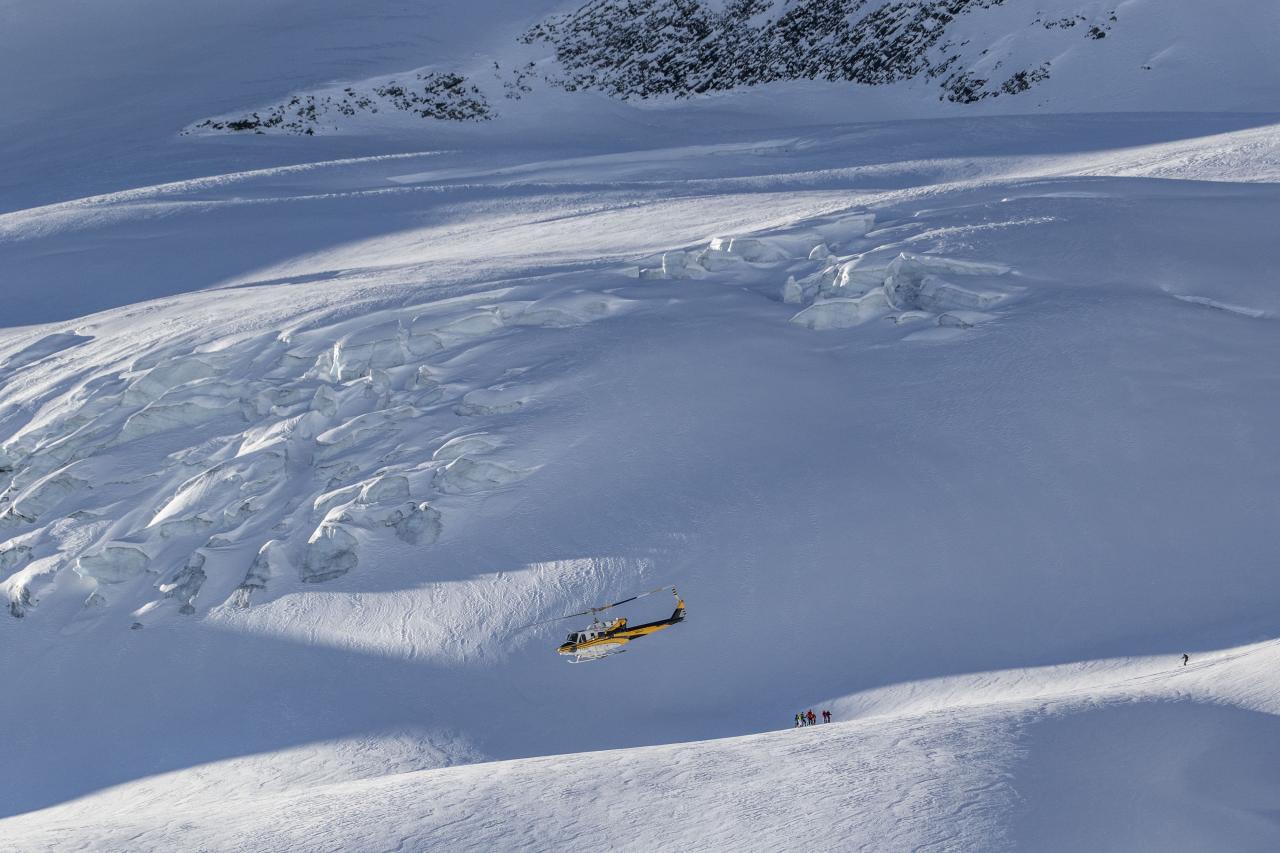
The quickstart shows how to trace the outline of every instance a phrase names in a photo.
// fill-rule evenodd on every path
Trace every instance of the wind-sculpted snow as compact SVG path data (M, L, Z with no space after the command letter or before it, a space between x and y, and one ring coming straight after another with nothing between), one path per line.
M59 352L83 344L93 339L88 336L83 336L72 333L62 332L45 336L8 357L1 366L7 371L14 371L38 362Z

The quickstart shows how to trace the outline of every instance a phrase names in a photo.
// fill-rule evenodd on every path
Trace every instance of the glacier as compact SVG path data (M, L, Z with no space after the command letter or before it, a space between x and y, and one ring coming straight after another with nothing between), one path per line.
M0 771L0 850L542 850L587 844L614 849L1258 850L1280 844L1271 754L1280 735L1275 555L1280 280L1280 123L1268 4L1243 2L1236 17L1149 4L1055 3L1036 24L1011 2L957 16L946 34L980 70L988 44L1030 61L1045 44L1059 52L1048 80L998 97L939 101L936 77L876 83L787 76L660 96L567 87L554 45L520 36L572 8L485 0L443 14L378 2L360 16L338 4L195 5L183 15L149 0L84 13L103 33L93 44L35 6L4 13L17 47L0 51L0 71L28 83L0 121ZM198 121L422 69L466 75L495 107L485 122L360 112L317 134L192 132ZM667 583L688 601L688 621L603 662L566 667L553 649L580 620L528 626ZM1105 39L1044 21L1109 19ZM836 723L793 730L795 712L831 709ZM183 38L232 51L241 64L185 50ZM488 70L531 63L512 92ZM668 606L644 598L625 614L644 622Z

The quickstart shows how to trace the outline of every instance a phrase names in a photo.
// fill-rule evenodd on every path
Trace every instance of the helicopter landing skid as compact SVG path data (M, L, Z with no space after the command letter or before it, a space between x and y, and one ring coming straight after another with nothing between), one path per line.
M617 649L609 651L589 654L577 654L570 656L569 663L587 663L597 661L626 652L626 649Z

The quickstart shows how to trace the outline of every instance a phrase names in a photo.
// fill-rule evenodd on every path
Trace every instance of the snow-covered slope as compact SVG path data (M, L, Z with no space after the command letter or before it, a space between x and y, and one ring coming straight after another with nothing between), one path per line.
M134 304L139 292L103 293L103 313L5 332L5 590L15 617L2 620L7 690L0 714L18 738L6 749L5 800L16 813L122 782L157 789L135 779L244 755L208 778L288 778L332 782L376 774L345 742L372 743L395 769L742 734L784 725L796 707L897 682L1106 657L1221 647L1270 634L1276 588L1269 531L1278 461L1268 449L1277 396L1273 221L1277 130L1255 118L1081 117L848 126L810 134L495 167L485 151L329 164L158 188L7 215L8 252L64 264L48 281L120 281L169 295ZM664 582L676 582L690 604L689 622L601 665L568 668L551 653L556 628L520 632L520 625ZM175 238L125 276L137 240L161 223ZM1012 816L1000 791L979 805L997 826ZM211 279L176 276L183 262Z
M0 847L538 849L587 841L645 850L672 840L697 848L1271 848L1273 774L1253 760L1274 738L1275 571L1277 355L1280 120L1246 81L1256 54L1211 27L1247 27L1264 48L1270 5L1212 17L1200 7L1139 28L1153 4L1121 3L1106 38L1082 40L1034 91L967 104L947 102L927 75L869 89L845 82L793 80L656 103L549 85L551 44L518 38L563 6L492 1L435 22L404 6L194 5L182 16L140 1L95 21L100 35L52 52L63 30L33 6L0 6L21 50L0 52L0 67L50 79L1 119L0 293ZM203 119L409 73L479 75L510 44L542 81L484 121L365 117L329 136L179 132ZM522 626L663 584L678 585L690 618L601 664L567 667L553 649L575 622ZM1025 95L1061 110L1152 107L1194 111L1222 79L1238 84L1221 104L1254 112L990 115ZM1155 45L1182 44L1196 24L1195 63L1147 78L1112 70ZM1013 3L971 10L947 23L1012 33ZM828 702L841 724L795 733L792 714ZM852 123L893 102L929 120ZM651 596L626 611L635 621L668 615L671 603ZM1151 796L1121 815L1114 806L1144 784Z
M233 761L175 773L7 822L8 837L29 848L55 847L67 838L90 839L86 849L170 850L178 847L229 850L374 849L455 850L546 849L587 845L623 850L829 849L1056 850L1267 850L1280 843L1280 829L1271 809L1280 781L1270 757L1280 745L1279 706L1271 672L1278 663L1275 641L1198 658L1186 668L1171 668L1168 657L996 673L882 691L870 702L836 703L839 710L863 713L851 722L718 740L409 772L341 782L277 780L266 791L246 789L260 778Z

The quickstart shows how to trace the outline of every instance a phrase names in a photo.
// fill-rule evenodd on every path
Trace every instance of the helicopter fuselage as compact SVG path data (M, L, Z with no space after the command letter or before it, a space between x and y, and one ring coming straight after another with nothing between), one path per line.
M684 620L685 616L685 606L682 599L678 599L677 607L670 618L633 626L629 626L626 618L622 617L607 623L596 622L590 627L570 634L566 642L560 645L557 651L562 655L595 656L619 651L631 641L668 628Z

